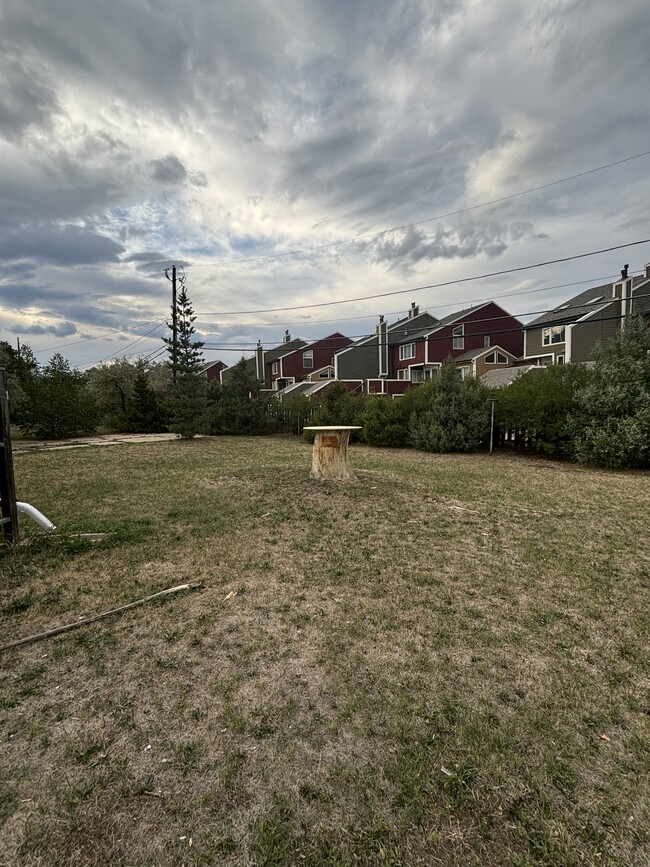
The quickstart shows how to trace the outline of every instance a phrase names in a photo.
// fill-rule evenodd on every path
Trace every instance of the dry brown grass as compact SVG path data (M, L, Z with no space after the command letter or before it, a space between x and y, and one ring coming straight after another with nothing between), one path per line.
M114 531L98 546L39 537L2 557L2 640L37 632L186 580L203 580L204 590L149 605L90 628L3 655L0 693L0 863L13 865L166 864L643 865L649 841L647 656L648 634L647 475L596 472L554 463L485 456L443 456L353 448L357 483L325 484L309 481L310 447L291 439L221 439L16 455L18 496L38 507L65 531Z

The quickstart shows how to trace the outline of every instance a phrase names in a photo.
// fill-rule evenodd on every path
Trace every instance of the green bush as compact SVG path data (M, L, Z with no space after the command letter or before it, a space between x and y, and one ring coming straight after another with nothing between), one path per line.
M326 388L323 397L310 423L315 426L336 425L361 425L364 405L364 396L348 391L344 383L336 380ZM358 441L360 437L360 431L351 431L350 441ZM313 436L306 432L305 437L313 440Z
M650 332L642 316L628 318L618 336L600 348L590 378L576 394L576 403L573 418L575 455L580 462L612 468L635 467L640 468L650 466Z
M405 402L403 397L395 400L385 396L371 396L366 399L360 422L363 426L362 435L363 440L371 446L386 447L404 447L409 445L409 405Z
M549 366L529 371L518 378L509 386L495 393L496 405L496 421L501 430L525 432L534 450L548 455L572 459L575 453L573 415L576 405L576 394L589 380L589 370L581 365L570 364Z
M443 364L437 378L419 386L413 398L414 408L410 420L410 441L415 448L430 452L472 452L482 447L487 440L490 422L486 389L475 378L461 379L458 368L449 360Z

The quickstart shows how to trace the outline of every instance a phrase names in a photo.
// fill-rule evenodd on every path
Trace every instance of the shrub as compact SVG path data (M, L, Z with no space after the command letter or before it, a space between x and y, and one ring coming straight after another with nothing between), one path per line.
M577 393L573 419L575 451L578 461L613 468L650 466L650 332L641 316L628 318L618 336L599 349L591 377Z
M415 405L410 421L410 440L415 448L431 452L468 452L480 449L487 437L490 424L486 391L479 381L471 378L462 381L457 367L449 360L443 364L437 378L420 386L413 398Z

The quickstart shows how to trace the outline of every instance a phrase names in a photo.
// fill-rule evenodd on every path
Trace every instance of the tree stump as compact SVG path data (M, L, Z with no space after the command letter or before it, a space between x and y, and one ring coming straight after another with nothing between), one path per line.
M311 477L320 480L352 480L357 478L348 465L348 449L350 430L361 429L357 426L322 426L320 427L305 427L304 430L313 430L316 434L313 448Z

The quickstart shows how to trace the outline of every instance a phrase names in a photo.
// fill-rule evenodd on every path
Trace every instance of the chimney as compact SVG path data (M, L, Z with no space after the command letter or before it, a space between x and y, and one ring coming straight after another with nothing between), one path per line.
M291 340L291 336L289 331L288 328L285 332L283 339L283 343L289 343Z
M255 360L256 378L265 383L264 356L263 349L261 341L259 339L258 341L255 354Z
M645 264L645 272L644 279L646 280L650 279L650 263Z
M379 377L388 377L388 350L387 329L387 325L382 314L379 319L379 323L375 331L378 336L378 346L379 356L378 373Z
M412 301L410 310L408 312L408 318L411 319L418 316L419 314L419 308L420 307L416 306L415 302L413 302Z

